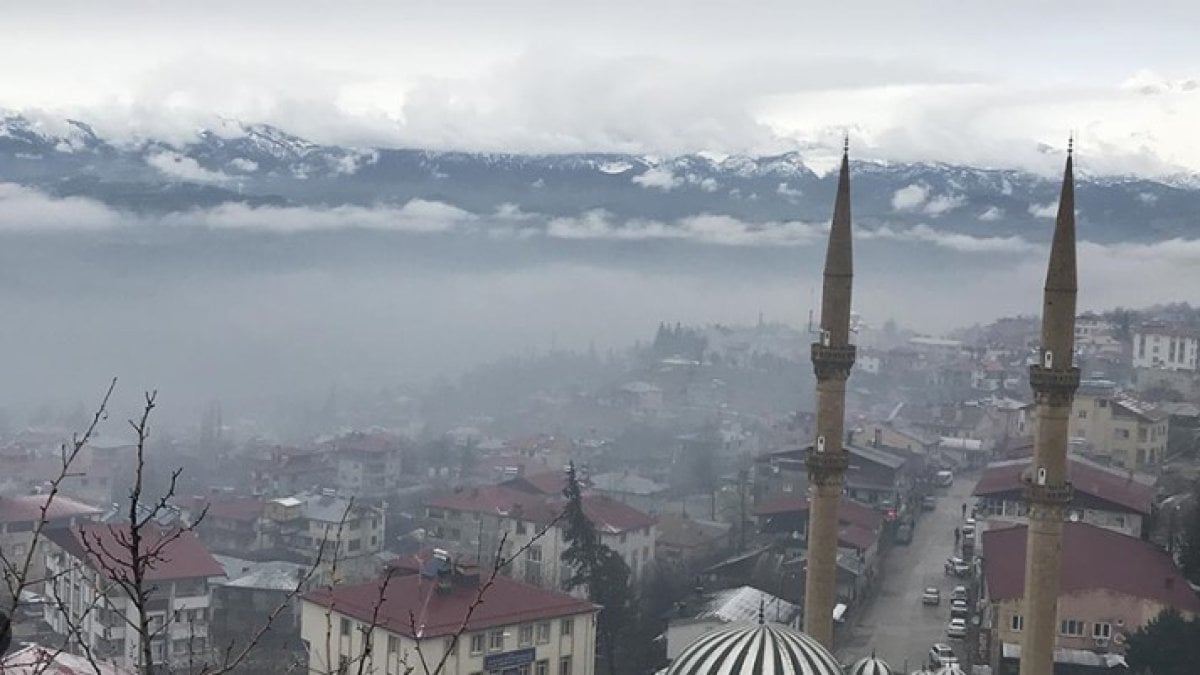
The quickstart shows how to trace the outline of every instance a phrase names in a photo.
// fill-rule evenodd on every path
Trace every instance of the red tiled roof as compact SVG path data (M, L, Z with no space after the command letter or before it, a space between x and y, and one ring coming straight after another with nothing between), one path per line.
M558 495L562 493L566 483L566 477L565 472L561 471L547 471L519 477L505 482L516 487L518 483L524 483L534 490L546 495Z
M177 534L170 531L164 532L152 526L142 529L141 551L158 551L156 559L147 566L146 581L152 581L224 576L224 569L212 556L193 531L184 531ZM112 577L112 569L128 569L131 560L128 545L129 527L96 523L48 532L47 537L74 557L87 561L91 567ZM164 538L175 537L171 542L163 544Z
M1155 494L1153 488L1130 478L1128 474L1104 468L1068 457L1068 478L1077 492L1137 513L1149 515ZM1031 459L994 463L986 468L973 490L973 496L985 496L1022 490L1021 474L1031 466Z
M853 524L846 524L839 527L838 532L838 541L840 545L846 546L861 550L866 549L878 541L878 535L876 530L866 528Z
M247 496L218 496L213 498L201 497L197 498L197 508L203 508L207 507L206 518L212 518L243 521L254 521L263 513L264 503L260 498Z
M844 497L839 502L837 513L839 522L852 524L864 529L875 530L881 525L883 516L872 508ZM763 516L807 512L809 508L809 502L807 497L782 497L766 501L756 506L753 512L755 516Z
M1138 598L1154 600L1181 610L1200 612L1200 601L1169 556L1151 543L1085 523L1067 522L1063 524L1060 595L1098 589L1104 589ZM984 532L982 542L986 581L989 596L994 599L1022 598L1024 591L1027 527L1019 525Z
M593 523L601 534L615 534L645 528L654 525L656 521L652 516L610 497L602 495L583 495L583 509L585 514Z
M378 602L378 625L393 633L413 637L412 616L416 616L416 624L425 638L453 635L459 630L470 606L477 598L478 586L456 583L450 592L437 592L434 580L418 574L402 577L392 577L384 587L383 579L360 584L335 587L332 591L321 589L304 596L307 601L326 607L331 601L335 611L369 623ZM498 576L470 617L466 630L472 631L517 623L577 615L597 611L598 606L567 594L540 588L504 577ZM383 602L379 603L381 588L383 592Z
M455 492L435 497L426 502L427 507L450 509L468 512L489 514L541 523L549 523L561 512L565 501L561 495L546 495L534 494L500 485L464 488ZM606 496L588 494L583 497L584 512L602 534L616 534L651 526L656 522L654 518L632 507Z
M42 517L41 509L47 502L49 495L27 495L29 496L5 497L0 496L0 522L35 522ZM100 510L89 505L74 500L59 494L50 502L45 515L49 521L77 517L86 517L100 514Z

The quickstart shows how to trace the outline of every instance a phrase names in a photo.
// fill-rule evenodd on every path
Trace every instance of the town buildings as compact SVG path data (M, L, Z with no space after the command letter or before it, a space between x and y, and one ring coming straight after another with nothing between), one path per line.
M433 558L416 574L311 592L304 598L300 633L307 652L309 672L357 672L361 661L367 675L388 675L407 672L405 666L421 667L419 662L438 663L445 658L444 675L476 675L484 673L516 673L522 675L592 675L595 661L595 619L599 608L586 600L500 576L481 595L479 567L456 564L442 555Z
M1169 430L1169 414L1160 407L1141 401L1118 390L1111 381L1083 381L1074 397L1069 424L1071 444L1074 449L1121 467L1133 469L1158 465L1165 459Z
M1154 490L1151 478L1128 471L1114 470L1076 456L1069 456L1066 474L1073 487L1072 499L1066 514L1071 521L1086 523L1135 537L1141 537L1153 510ZM977 498L976 515L987 522L989 529L1027 523L1028 509L1023 490L1032 466L1032 458L999 461L988 465L976 484L972 494Z
M1197 354L1200 347L1200 332L1161 323L1150 323L1138 327L1134 333L1132 363L1135 368L1156 368L1170 370L1197 371Z
M426 506L430 540L434 544L478 561L487 568L498 553L507 557L546 530L544 535L527 549L507 572L510 576L545 588L560 589L572 573L559 561L567 546L562 525L556 521L565 503L561 494L548 494L542 490L526 491L509 484L463 488L428 500ZM621 556L629 567L631 582L639 580L645 568L655 560L657 531L655 518L607 496L586 493L583 498L584 513L592 521L602 542ZM560 473L555 481L563 481Z
M1103 654L1123 654L1126 637L1171 607L1190 617L1200 610L1200 601L1167 553L1148 542L1084 522L1065 522L1062 534L1062 563L1058 577L1057 624L1049 630L1058 661L1095 666L1105 662ZM1027 608L1024 600L1027 527L1020 525L983 532L982 539L987 624L990 628L994 670L1001 675L1011 674L1026 627Z
M49 532L45 569L52 579L46 592L57 601L45 604L44 619L56 633L68 639L69 650L77 653L85 648L99 658L111 660L119 666L134 669L139 665L140 635L131 627L140 620L135 604L116 581L128 581L131 561L128 526L84 524ZM161 529L153 525L141 529L143 540L137 555L153 557L146 567L144 589L150 594L147 606L151 629L155 635L150 644L154 667L180 668L197 661L211 661L213 645L210 640L212 586L225 572L193 532Z
M93 519L100 514L100 510L88 505L57 494L52 500L48 495L27 495L11 497L0 497L0 547L7 561L16 569L21 570L28 559L29 566L22 574L28 591L40 592L45 574L45 558L43 550L34 550L35 534L42 520L39 542L53 531L66 529ZM0 587L0 600L8 595L10 584L6 583ZM5 581L9 581L10 570L5 565L4 572Z

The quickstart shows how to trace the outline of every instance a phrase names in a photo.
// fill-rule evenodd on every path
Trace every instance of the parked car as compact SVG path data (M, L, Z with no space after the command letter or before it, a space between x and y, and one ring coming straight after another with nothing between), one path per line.
M946 575L960 577L968 576L971 571L971 565L959 557L950 557L944 564L944 571Z
M954 599L950 603L950 614L951 618L967 618L969 613L969 607L966 600Z
M952 600L961 600L965 602L967 599L967 590L965 586L961 585L954 586L952 593Z
M925 605L933 605L935 606L940 604L940 590L935 587L927 587L924 591L922 597L922 603Z
M964 538L974 537L977 522L973 517L967 519L962 527L961 531Z
M894 540L896 543L906 545L911 543L913 538L913 523L905 521L898 525L894 536Z
M948 623L946 631L948 637L953 638L965 638L966 634L966 620L963 618L952 618Z
M932 495L927 495L922 498L921 508L925 511L932 511L936 509L937 501L936 497Z
M947 665L958 664L958 659L950 645L943 643L936 643L931 648L929 652L929 667L936 669Z
M940 470L935 475L935 483L940 486L944 487L948 487L952 485L954 480L954 475L952 471L948 470Z

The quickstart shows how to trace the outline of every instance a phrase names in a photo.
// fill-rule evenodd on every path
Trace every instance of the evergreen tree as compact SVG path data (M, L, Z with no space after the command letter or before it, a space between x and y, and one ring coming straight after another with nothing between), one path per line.
M1168 609L1146 625L1130 635L1128 641L1127 661L1131 673L1155 675L1193 675L1196 671L1196 664L1200 663L1200 623L1195 620L1185 620L1176 609Z
M1188 515L1183 528L1179 562L1182 573L1191 583L1200 583L1200 501L1194 501L1193 506Z
M635 671L636 663L621 669L617 650L628 630L633 610L629 582L630 570L620 555L603 543L584 511L582 492L573 462L568 465L563 493L566 500L563 516L564 539L567 545L561 559L572 569L572 576L565 582L568 588L586 587L588 599L602 607L597 620L597 653L603 657L610 675Z

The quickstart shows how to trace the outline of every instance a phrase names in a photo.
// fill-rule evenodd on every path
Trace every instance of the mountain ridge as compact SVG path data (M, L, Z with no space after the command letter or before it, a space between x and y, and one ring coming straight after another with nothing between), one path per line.
M701 215L729 216L749 223L825 222L833 200L829 152L790 152L765 156L691 154L669 157L605 152L549 154L483 153L405 148L359 148L317 143L270 125L227 121L222 128L199 130L187 144L144 137L123 143L101 138L86 121L65 118L52 124L11 114L0 117L0 182L18 183L59 196L83 196L135 212L158 213L210 207L222 204L320 206L401 204L416 199L441 202L483 217L511 207L549 219L600 211L616 221L647 219L669 222ZM1013 169L982 168L938 162L904 163L852 160L856 222L872 227L929 227L972 236L1046 238L1058 190L1058 179ZM1093 241L1111 242L1200 237L1200 178L1189 174L1156 180L1130 176L1091 176L1084 173L1076 176L1081 229Z

